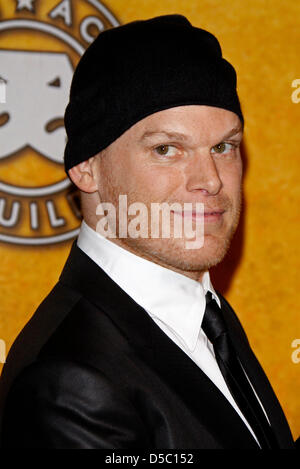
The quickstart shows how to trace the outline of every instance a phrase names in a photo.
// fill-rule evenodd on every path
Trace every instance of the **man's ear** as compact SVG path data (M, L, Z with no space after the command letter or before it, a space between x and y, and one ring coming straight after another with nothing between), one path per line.
M69 175L74 184L83 192L91 193L96 192L97 188L97 184L94 178L91 164L94 157L92 157L87 160L71 168L68 172Z

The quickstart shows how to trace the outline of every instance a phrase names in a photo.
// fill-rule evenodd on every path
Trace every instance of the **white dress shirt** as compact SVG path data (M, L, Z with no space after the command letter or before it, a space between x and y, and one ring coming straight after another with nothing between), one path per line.
M234 400L221 373L215 357L212 345L208 340L201 327L206 305L205 295L209 289L220 307L220 301L211 283L209 271L205 272L201 282L197 281L138 256L111 241L91 228L83 220L77 242L78 247L82 250L98 265L137 303L144 309L169 338L189 356L220 390L242 419L254 437L257 440L250 426Z

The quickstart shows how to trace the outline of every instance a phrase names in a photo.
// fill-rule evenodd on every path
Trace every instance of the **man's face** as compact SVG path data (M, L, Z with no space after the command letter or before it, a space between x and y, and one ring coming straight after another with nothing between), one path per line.
M171 236L167 238L153 238L149 232L149 238L117 238L112 241L147 259L196 279L200 279L201 273L222 260L228 249L230 241L237 226L241 207L242 164L239 147L242 137L242 125L237 115L229 111L214 107L199 105L191 105L172 108L155 113L145 118L134 125L115 141L102 153L96 156L93 162L93 169L101 202L112 202L118 211L119 194L126 195L128 206L134 202L141 202L148 207L149 223L150 228L151 202L181 203L193 203L193 210L197 201L204 204L204 245L197 249L187 249L185 235L178 239L174 235L174 218L183 215L171 213ZM196 226L195 214L189 212L183 216L191 217L192 226Z

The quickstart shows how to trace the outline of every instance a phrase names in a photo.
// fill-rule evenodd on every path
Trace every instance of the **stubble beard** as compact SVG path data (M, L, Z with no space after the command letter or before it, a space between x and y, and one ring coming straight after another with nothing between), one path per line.
M236 203L235 209L232 204L227 201L227 209L232 211L232 215L230 224L225 233L221 235L209 234L205 235L203 247L199 249L187 249L183 247L184 239L179 240L171 236L169 239L159 238L151 238L151 234L148 238L118 238L112 239L112 241L133 253L143 258L192 278L199 279L202 273L219 264L224 258L229 249L234 234L238 226L242 204L242 191L240 191L239 198Z

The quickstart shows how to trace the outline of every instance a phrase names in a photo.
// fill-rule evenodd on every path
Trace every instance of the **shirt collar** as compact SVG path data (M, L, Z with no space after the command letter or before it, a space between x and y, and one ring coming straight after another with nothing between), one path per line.
M205 294L209 289L220 307L220 301L211 283L209 271L205 271L201 283L174 271L161 266L134 254L106 238L91 228L83 221L81 227L77 242L78 246L100 267L132 298L147 311L150 316L165 324L170 329L182 340L191 352L195 349L205 309Z

